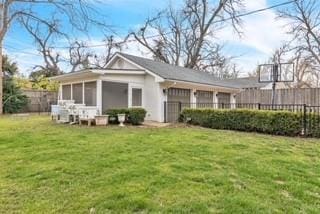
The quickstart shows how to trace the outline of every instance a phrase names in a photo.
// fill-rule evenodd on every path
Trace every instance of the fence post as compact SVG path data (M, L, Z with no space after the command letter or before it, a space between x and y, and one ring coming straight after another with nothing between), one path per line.
M182 109L182 103L180 101L178 104L178 109L179 115L181 113Z
M303 135L306 136L307 136L307 111L306 107L307 107L305 103L303 106Z
M261 103L258 103L258 110L261 110Z
M164 122L167 123L167 101L164 101Z

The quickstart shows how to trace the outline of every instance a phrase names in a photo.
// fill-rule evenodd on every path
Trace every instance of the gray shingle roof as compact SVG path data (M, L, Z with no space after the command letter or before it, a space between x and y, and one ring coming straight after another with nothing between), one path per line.
M233 83L240 87L244 89L247 88L261 88L266 86L270 83L263 83L259 82L257 77L243 77L245 78L240 78L225 80L231 83Z
M204 84L208 85L224 87L233 88L242 88L234 82L229 81L225 80L220 80L216 78L212 75L204 72L186 68L180 66L176 66L156 61L149 59L131 55L122 53L117 53L138 65L146 69L167 80L172 80L183 81L187 82Z

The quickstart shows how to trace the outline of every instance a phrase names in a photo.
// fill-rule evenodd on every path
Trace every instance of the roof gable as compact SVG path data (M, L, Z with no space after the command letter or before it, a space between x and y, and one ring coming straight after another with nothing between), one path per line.
M137 65L153 73L166 80L172 80L189 82L217 86L222 87L235 88L239 88L237 85L228 81L220 80L216 78L212 75L208 73L191 69L185 68L180 66L176 66L161 62L156 61L149 59L122 53L117 53L117 55L121 56L127 59Z
M128 69L136 70L141 69L139 68L133 64L128 61L123 59L119 57L117 57L106 67L109 69L119 69L130 70Z

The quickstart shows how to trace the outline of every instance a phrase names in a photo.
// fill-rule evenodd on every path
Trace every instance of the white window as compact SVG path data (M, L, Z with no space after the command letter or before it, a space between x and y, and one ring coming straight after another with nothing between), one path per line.
M141 107L142 105L142 89L140 88L132 88L132 106L135 107Z

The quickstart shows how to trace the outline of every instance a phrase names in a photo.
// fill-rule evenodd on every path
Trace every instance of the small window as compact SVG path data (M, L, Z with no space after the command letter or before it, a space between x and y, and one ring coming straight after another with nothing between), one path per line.
M142 89L138 88L133 88L132 91L132 106L142 106Z
M65 100L71 100L71 85L63 85L62 88L62 99Z

